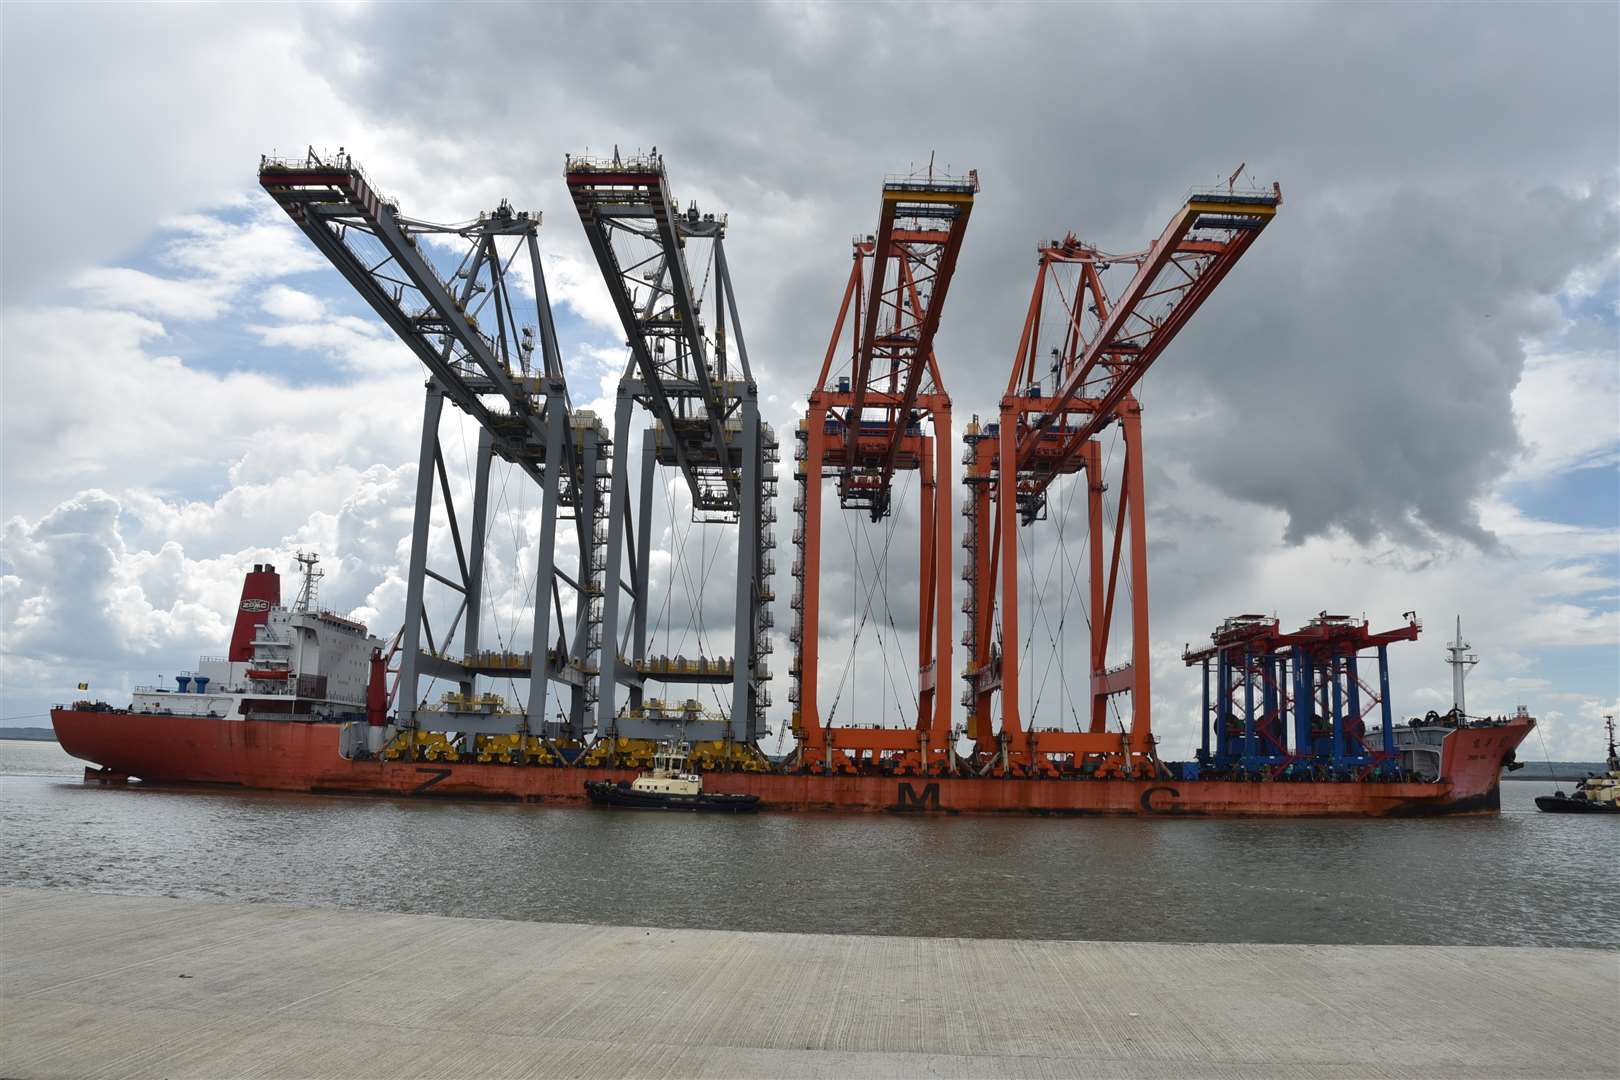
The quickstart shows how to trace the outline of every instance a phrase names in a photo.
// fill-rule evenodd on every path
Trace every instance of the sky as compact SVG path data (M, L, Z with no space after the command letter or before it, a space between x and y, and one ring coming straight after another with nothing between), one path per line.
M1425 634L1391 654L1396 709L1408 715L1451 704L1443 646L1458 615L1480 660L1468 682L1470 713L1531 709L1553 758L1599 757L1601 716L1620 707L1620 10L1613 5L571 5L96 6L12 3L1 6L0 329L0 718L36 724L82 680L111 701L223 651L244 567L313 548L323 559L322 601L390 635L400 622L424 371L255 185L259 155L345 147L409 216L459 221L504 199L541 211L545 268L575 404L609 417L624 341L562 183L564 154L659 149L678 198L729 215L727 253L765 412L783 441L776 626L788 621L792 436L833 325L854 236L874 228L881 180L929 161L983 182L936 345L957 428L997 408L1034 278L1036 245L1071 231L1109 252L1144 248L1192 189L1243 177L1284 191L1278 217L1143 381L1155 726L1167 758L1191 753L1200 689L1179 655L1232 613L1265 612L1296 626L1323 610L1366 616L1380 630L1416 609ZM903 480L900 511L880 527L828 515L822 696L857 721L899 723L915 690L916 497ZM676 485L659 495L655 650L730 654L729 533L689 525ZM1053 726L1064 722L1085 638L1062 628L1072 537L1051 521L1027 531L1032 575L1028 680ZM489 634L524 649L538 515L535 494L505 475L494 512ZM474 428L453 415L440 432L460 491ZM786 720L788 642L777 636L772 726Z

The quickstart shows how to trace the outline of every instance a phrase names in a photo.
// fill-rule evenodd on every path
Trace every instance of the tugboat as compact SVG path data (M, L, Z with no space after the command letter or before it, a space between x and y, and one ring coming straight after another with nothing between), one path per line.
M701 775L687 771L688 743L661 743L654 754L653 768L630 781L587 781L584 786L588 797L594 804L642 809L746 812L758 810L760 796L749 794L704 793Z
M1602 776L1589 776L1580 783L1573 795L1566 795L1560 790L1553 795L1536 797L1535 801L1539 810L1553 813L1620 814L1620 757L1616 747L1614 717L1610 714L1604 719L1608 738L1607 773Z

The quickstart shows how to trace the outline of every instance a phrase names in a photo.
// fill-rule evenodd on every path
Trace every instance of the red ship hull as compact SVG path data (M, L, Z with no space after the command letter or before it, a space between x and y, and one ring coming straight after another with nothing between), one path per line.
M1441 780L1434 783L1240 781L1224 780L1031 779L780 773L709 773L705 786L714 792L757 795L764 809L1073 815L1260 816L1389 816L1496 812L1499 808L1499 775L1504 759L1530 731L1532 720L1518 718L1495 726L1461 729L1446 740ZM60 743L69 754L102 767L108 775L134 777L153 784L210 784L295 792L487 799L584 804L586 781L629 779L630 770L465 763L423 763L344 759L340 754L338 724L242 720L58 708L51 716Z

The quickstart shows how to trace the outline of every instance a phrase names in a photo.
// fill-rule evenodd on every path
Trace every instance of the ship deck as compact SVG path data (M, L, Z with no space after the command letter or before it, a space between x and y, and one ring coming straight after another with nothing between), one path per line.
M546 1076L837 1077L894 1076L1307 1077L1350 1076L1611 1076L1620 1046L1612 1015L1620 984L1616 952L1596 949L1166 944L857 937L550 924L1 889L0 1076Z

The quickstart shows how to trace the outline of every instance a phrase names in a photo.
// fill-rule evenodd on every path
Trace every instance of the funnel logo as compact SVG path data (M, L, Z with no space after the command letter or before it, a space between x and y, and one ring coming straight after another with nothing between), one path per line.
M261 612L269 610L271 606L269 602L264 599L246 599L241 602L240 609L245 612Z

